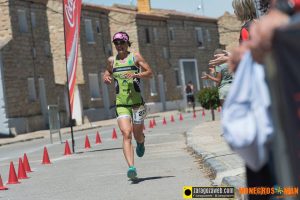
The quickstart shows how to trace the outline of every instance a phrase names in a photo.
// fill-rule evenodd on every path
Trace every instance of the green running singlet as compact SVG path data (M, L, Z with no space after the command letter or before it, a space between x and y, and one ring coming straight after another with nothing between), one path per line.
M117 116L123 115L127 115L132 116L132 110L131 112L132 107L137 106L144 104L144 102L140 92L140 79L138 78L129 79L125 77L126 72L127 73L139 73L140 69L135 65L134 56L132 52L127 55L129 56L123 60L118 60L116 55L115 59L114 57L113 70L113 76L115 84L116 94L116 98ZM126 113L125 110L129 110ZM124 109L124 108L128 108L129 109Z

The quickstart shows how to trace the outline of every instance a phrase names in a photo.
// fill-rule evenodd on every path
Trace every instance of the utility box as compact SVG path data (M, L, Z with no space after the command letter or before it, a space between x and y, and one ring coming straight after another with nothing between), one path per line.
M48 105L48 110L49 122L50 136L50 140L52 144L53 142L52 134L59 133L60 142L62 143L62 141L60 129L60 125L59 110L57 105Z

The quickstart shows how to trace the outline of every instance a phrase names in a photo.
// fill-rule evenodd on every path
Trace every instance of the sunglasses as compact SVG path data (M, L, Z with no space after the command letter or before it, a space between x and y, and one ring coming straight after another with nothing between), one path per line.
M118 45L124 45L126 42L122 40L119 40L117 41L112 42L115 43L113 44L117 46Z

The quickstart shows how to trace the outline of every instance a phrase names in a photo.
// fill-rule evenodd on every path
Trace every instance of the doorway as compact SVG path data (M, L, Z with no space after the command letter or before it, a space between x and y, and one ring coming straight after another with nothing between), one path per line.
M192 82L195 87L195 91L196 91L200 90L200 86L198 73L197 60L195 59L180 59L180 64L181 76L182 86L185 87L189 81L193 81Z
M4 85L3 73L3 69L2 56L0 51L0 134L7 135L11 134L10 133L8 125L8 121L6 113L6 106L5 102Z
M195 59L180 59L179 61L180 67L182 87L182 93L185 107L187 107L187 96L186 98L185 88L188 82L190 81L193 83L194 87L194 93L200 90L200 84L199 80L198 71L197 60Z

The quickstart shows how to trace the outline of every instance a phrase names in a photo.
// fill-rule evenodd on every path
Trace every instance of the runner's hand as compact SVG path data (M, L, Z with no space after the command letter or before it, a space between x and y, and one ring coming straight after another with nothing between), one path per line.
M134 78L139 78L139 74L138 74L127 72L126 74L125 72L125 77L129 79Z
M104 78L104 83L109 84L111 84L112 80L112 78L108 75L104 75L103 80Z

